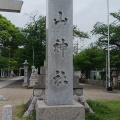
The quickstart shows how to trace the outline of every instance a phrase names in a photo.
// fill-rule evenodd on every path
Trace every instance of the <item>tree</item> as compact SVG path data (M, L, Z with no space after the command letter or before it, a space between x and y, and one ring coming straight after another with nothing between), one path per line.
M16 49L17 49L21 42L21 35L18 28L13 25L13 24L0 14L0 46L2 46L7 49L9 48L10 49L11 57L13 56Z
M8 69L8 68L10 65L12 69L13 68L15 67L15 64L12 64L12 61L10 61L10 57L12 59L14 56L16 52L16 51L21 44L22 44L21 39L22 36L18 28L14 25L8 20L0 14L0 68L4 69ZM14 62L16 62L15 60Z
M110 31L110 35L109 33L110 39L110 59L111 65L113 65L119 68L120 68L120 61L119 63L120 57L120 51L119 53L120 47L120 10L119 12L111 13L110 15L115 18L115 19L116 20L109 25ZM108 26L106 24L99 22L97 22L94 26L92 31L93 35L98 35L99 37L98 36L98 41L96 43L100 48L101 46L101 48L106 50L107 49L108 39Z
M7 69L9 64L9 63L8 59L4 57L0 57L0 68L3 69Z
M16 54L15 59L16 57L18 62L19 60L19 65L22 61L23 63L26 58L30 64L30 67L33 63L32 56L33 51L33 47L34 47L35 63L34 61L36 67L37 66L42 66L44 62L45 58L45 54L46 40L46 19L45 21L46 17L44 16L39 16L37 19L37 14L33 15L28 17L30 17L32 21L25 26L25 28L21 29L21 33L23 34L24 38L24 40L22 48L19 48ZM87 33L83 32L80 31L77 27L78 26L74 26L73 31L74 34L72 34L76 37L83 38L87 38L90 36Z
M84 72L86 71L95 70L96 68L100 69L105 68L106 59L105 61L106 56L105 58L106 55L104 51L94 46L93 47L85 49L85 50L78 54L74 56L74 69L81 69L83 73Z
M116 20L117 21L115 21L109 25L110 29L110 35L109 33L110 39L110 44L111 48L120 49L120 33L119 35L120 31L120 10L117 14L116 12L114 13L109 14L114 17ZM96 44L103 46L101 47L105 47L107 46L108 38L107 39L108 35L108 26L106 24L99 22L97 22L94 26L92 32L93 35L99 35L98 39L98 43Z
M25 26L26 27L21 29L21 33L24 37L23 38L23 42L22 46L17 49L19 50L17 50L14 58L15 58L17 62L18 60L18 64L19 68L20 66L24 61L25 59L28 60L30 66L31 66L35 63L35 67L36 66L38 67L43 65L45 58L45 50L46 34L46 28L45 17L43 16L39 16L39 17L36 21L36 15L33 16L29 16L32 18L32 22L29 23ZM34 56L35 60L34 58L34 63L33 62L33 50L34 52Z
M89 34L85 32L81 31L77 28L78 27L74 25L73 28L73 36L76 37L77 37L81 39L90 38Z

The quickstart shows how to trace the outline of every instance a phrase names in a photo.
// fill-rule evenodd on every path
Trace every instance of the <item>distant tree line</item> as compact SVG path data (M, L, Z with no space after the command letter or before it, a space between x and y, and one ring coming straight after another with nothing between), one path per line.
M33 64L37 67L39 67L43 65L44 64L46 48L46 17L44 16L39 16L37 19L37 14L31 16L29 16L31 20L30 22L26 24L24 28L18 28L9 21L4 17L1 14L0 17L0 68L3 69L8 69L8 66L10 70L16 69L17 70L21 67L24 60L28 60L29 64L29 66L32 66ZM77 26L74 26L73 29L73 33L74 37L81 38L89 38L89 37L88 33L83 32L78 29ZM33 61L33 50L34 52L34 64Z

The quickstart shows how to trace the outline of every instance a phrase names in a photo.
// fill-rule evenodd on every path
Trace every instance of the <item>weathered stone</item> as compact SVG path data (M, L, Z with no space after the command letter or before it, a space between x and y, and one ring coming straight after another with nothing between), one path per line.
M35 95L33 96L37 96L42 100L44 100L45 96L45 90L43 89L34 89L33 94Z
M24 68L24 80L23 87L27 87L28 85L28 64L29 64L26 59L24 63L23 62Z
M45 89L45 77L47 76L43 75L38 75L37 82L37 83L35 86L34 84L34 88L39 89ZM76 89L83 89L84 86L79 83L79 77L78 76L74 76L73 79L73 88Z
M15 75L13 69L10 73L10 77L14 77Z
M75 104L71 105L64 105L54 106L50 106L46 105L43 101L37 101L36 114L36 120L85 120L85 111L84 106L83 106L77 102L74 101L73 103Z
M38 75L37 80L37 84L33 86L35 89L45 89L45 75Z
M84 106L78 103L73 100L73 48L72 40L73 38L73 0L47 0L47 15L46 20L47 36L46 47L47 45L46 56L46 81L45 86L46 84L45 98L45 102L43 101L37 101L36 114L36 120L85 120L85 111Z
M50 105L72 105L73 103L73 0L47 0L47 16L46 20L47 32L47 40L46 44L47 44L46 63L46 99L45 99L47 104Z
M32 68L32 72L29 80L30 82L29 87L32 87L37 84L38 73L38 69L35 68L35 66L30 67Z
M81 88L84 87L80 85L79 80L79 76L74 76L73 79L73 88Z
M45 66L41 66L40 69L40 73L41 75L45 75L46 73L46 71Z
M83 96L74 95L74 100L79 103L83 105L85 108L85 113L89 113L96 114L94 112L90 107Z
M12 105L6 105L3 107L2 120L12 120Z
M4 101L9 100L7 99L2 95L0 95L0 101Z
M75 95L82 96L83 94L83 88L82 87L78 89L73 89L73 95Z

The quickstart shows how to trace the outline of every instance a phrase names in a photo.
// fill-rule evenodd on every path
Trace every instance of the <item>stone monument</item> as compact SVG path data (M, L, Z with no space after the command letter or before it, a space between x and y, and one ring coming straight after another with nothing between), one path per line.
M24 80L23 87L27 87L28 85L28 64L29 64L26 59L24 63L23 62L24 68Z
M3 107L2 120L12 120L12 105L6 105Z
M46 85L45 98L45 102L43 101L37 101L36 114L36 120L75 120L85 120L85 110L83 106L73 100L73 0L47 0L47 6L46 27L47 31L46 52Z
M35 84L36 86L38 74L38 69L35 68L35 66L30 67L32 68L32 72L29 80L30 82L29 87L33 87Z
M73 4L72 0L47 0L47 16L46 21L47 27L46 25L47 33L47 41L46 66L46 103L49 105L68 105L73 105L73 48L73 14Z
M15 76L13 69L10 73L10 77L14 77L14 74Z

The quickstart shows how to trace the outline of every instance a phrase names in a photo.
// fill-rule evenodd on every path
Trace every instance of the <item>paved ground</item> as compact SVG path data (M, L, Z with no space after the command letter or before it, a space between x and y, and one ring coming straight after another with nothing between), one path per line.
M24 103L26 103L30 98L32 94L32 89L27 89L22 87L23 80L16 80L18 81L14 81L14 83L8 85L0 89L0 95L3 95L6 99L7 97L8 101L0 101L0 120L1 120L2 116L2 110L4 105L9 104L13 105L14 106ZM87 99L107 99L116 100L120 100L120 90L117 90L117 93L108 93L104 91L105 89L104 87L92 85L85 84L84 91L84 97ZM0 83L0 85L2 81L3 82L1 79Z
M25 77L23 76L19 76L21 77L9 78L1 78L0 81L0 88L2 88L17 81L20 80L21 80Z
M106 91L105 87L98 86L87 84L86 83L83 91L83 93L85 98L88 99L94 100L99 99L103 99L116 100L120 100L120 90L114 90L111 94L110 92L106 92Z

